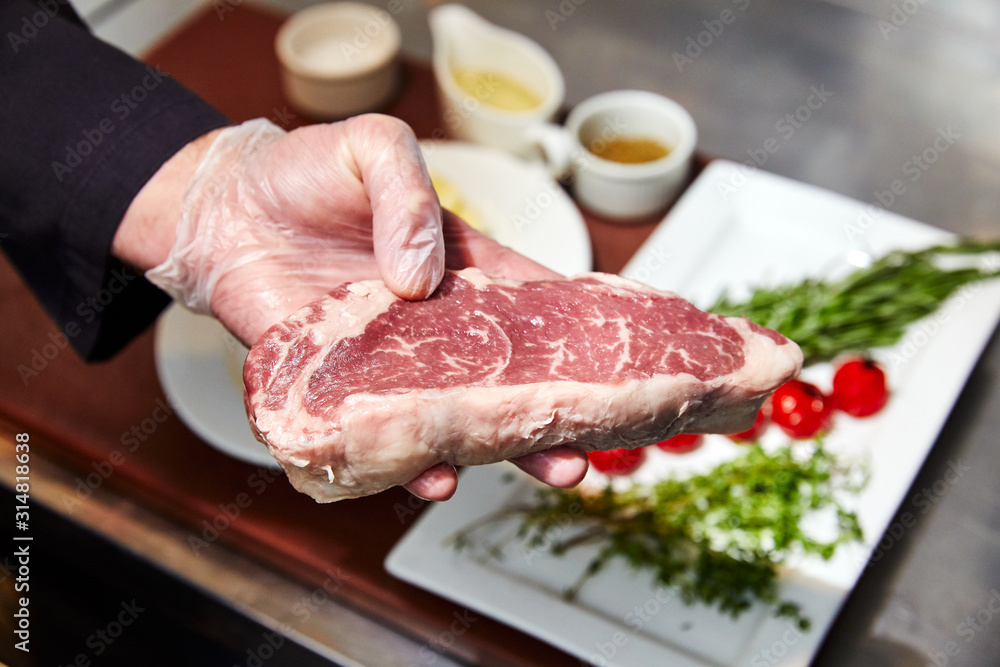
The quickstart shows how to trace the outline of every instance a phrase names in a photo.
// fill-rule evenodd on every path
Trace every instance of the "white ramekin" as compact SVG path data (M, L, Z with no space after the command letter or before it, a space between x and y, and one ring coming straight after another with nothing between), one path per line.
M387 11L368 5L349 2L332 2L313 6L292 15L281 27L276 37L275 48L281 67L283 90L290 103L304 113L318 119L333 120L377 109L389 101L398 86L398 55L401 39L399 27Z

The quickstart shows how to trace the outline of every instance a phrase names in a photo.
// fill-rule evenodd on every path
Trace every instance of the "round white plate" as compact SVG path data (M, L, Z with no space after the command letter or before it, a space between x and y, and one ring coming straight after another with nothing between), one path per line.
M470 143L469 142L422 142L421 146L429 171L444 178L459 190L468 207L476 212L487 233L499 242L558 272L568 276L592 270L592 258L590 242L583 218L572 200L539 164L525 162L499 150Z
M429 142L422 145L428 167L458 188L468 206L476 211L488 232L495 240L567 276L591 270L592 260L586 225L572 201L539 165L528 164L498 150L457 142ZM254 438L244 410L241 368L247 350L214 319L193 314L174 303L158 321L155 351L158 374L168 400L188 427L206 442L229 455L252 464L278 467L265 446Z
M203 440L223 452L243 461L261 466L278 467L265 445L256 440L250 428L244 407L241 369L247 350L213 318L194 314L175 303L158 320L155 345L156 365L160 381L168 400L185 424Z

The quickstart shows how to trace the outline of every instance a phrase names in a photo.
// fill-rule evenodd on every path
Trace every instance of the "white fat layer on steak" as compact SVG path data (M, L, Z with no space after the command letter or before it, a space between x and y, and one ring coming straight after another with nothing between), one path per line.
M550 380L527 384L413 389L378 393L354 392L323 418L308 411L310 380L336 342L359 335L367 325L398 300L377 280L353 285L342 298L321 301L321 322L303 327L301 333L323 349L302 368L279 409L265 409L266 390L248 395L247 406L255 430L285 469L294 486L321 502L364 496L408 481L442 460L458 465L484 464L523 455L569 441L586 450L648 445L681 432L735 432L748 428L765 396L800 370L802 357L795 343L778 344L770 337L754 330L746 320L730 318L725 321L743 338L744 363L732 373L703 381L687 373L665 374L613 384L586 383L564 380L559 368L576 353L559 340L544 341L551 350ZM600 323L615 322L620 333L618 369L630 360L630 337L626 317L614 316ZM473 268L456 274L481 290L492 285L519 286L518 281L495 281ZM632 281L603 274L588 274L582 278L624 288L664 294ZM488 358L490 377L498 377L509 361L509 352L503 359ZM397 353L406 355L429 340L400 340ZM502 328L487 314L472 310L476 324ZM458 359L445 360L459 373L466 372ZM472 328L473 336L487 338L487 330ZM253 350L246 363L255 364ZM673 349L688 358L688 351Z

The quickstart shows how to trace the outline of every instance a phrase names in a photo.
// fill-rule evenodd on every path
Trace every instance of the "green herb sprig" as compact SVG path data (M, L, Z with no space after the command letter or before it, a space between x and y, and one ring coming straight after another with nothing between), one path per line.
M902 338L908 325L934 312L963 285L999 276L1000 269L989 270L973 267L946 269L939 266L938 262L942 255L974 255L1000 251L1000 242L983 242L964 240L951 245L941 245L918 251L894 251L838 281L808 279L794 285L756 289L746 302L734 302L724 294L708 311L727 316L743 316L758 324L776 330L797 343L803 350L806 365L831 359L845 352L862 352L874 348L894 345Z
M514 539L523 540L525 547L560 555L587 544L599 549L577 580L564 592L569 600L612 559L622 559L634 568L652 571L658 584L675 587L684 603L709 603L736 618L758 600L773 605L776 615L791 618L804 630L810 624L796 604L778 598L778 573L790 554L801 552L829 558L840 545L863 539L858 518L840 499L864 485L858 466L840 464L817 440L813 454L804 460L788 446L768 455L756 444L743 456L719 466L707 474L615 491L610 484L600 492L543 488L536 491L535 503L507 507L456 533L452 542L457 549L475 549L484 557L502 558L505 544ZM942 256L978 255L1000 251L1000 242L961 241L917 251L895 251L837 281L808 279L793 285L756 289L747 301L736 302L723 295L710 311L729 316L742 316L785 335L803 348L806 364L829 360L845 352L862 352L899 343L909 325L934 312L963 286L1000 275L1000 268L942 268ZM823 510L835 512L838 530L830 541L815 540L800 528L805 515ZM508 537L482 541L474 535L486 525L514 519L517 528ZM797 444L794 451L800 454L807 445Z
M504 540L478 541L473 534L496 521L515 518L521 521L514 537L525 541L525 547L544 549L557 556L586 544L600 545L596 555L573 585L564 592L568 600L575 597L583 584L614 558L624 559L632 568L652 570L659 585L676 587L684 603L704 602L736 617L758 600L775 606L775 615L792 618L805 630L809 625L796 604L778 599L778 571L787 556L797 551L829 558L840 544L860 540L863 535L857 516L841 503L842 491L856 491L864 481L860 468L841 464L818 443L812 455L802 460L800 448L784 447L770 454L754 445L745 455L716 467L712 472L683 479L667 479L650 486L636 485L625 491L616 491L609 485L600 493L545 488L536 490L536 503L506 508L455 534L452 544L459 549L477 549L483 557L503 558ZM805 515L832 508L837 518L836 535L829 541L816 540L799 527Z

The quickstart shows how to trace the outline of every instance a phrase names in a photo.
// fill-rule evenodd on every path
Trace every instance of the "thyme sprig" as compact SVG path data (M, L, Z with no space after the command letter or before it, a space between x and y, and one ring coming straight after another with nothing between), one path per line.
M778 599L778 570L790 554L798 552L830 558L839 545L862 539L858 517L842 503L842 493L859 489L864 477L857 465L842 465L818 441L812 454L803 459L802 448L783 447L769 454L756 444L740 457L721 464L709 473L681 479L668 478L650 486L637 485L620 492L609 485L599 492L545 488L536 490L535 502L506 508L453 535L453 545L459 549L476 549L482 557L502 559L507 538L480 540L473 535L486 525L513 518L520 522L514 537L524 540L526 549L544 549L556 556L587 544L598 545L598 553L564 595L573 600L585 582L618 557L634 568L651 570L658 584L675 587L686 605L701 601L735 617L750 608L757 599L774 606L776 615L792 618L805 630L809 623L795 603ZM834 536L826 542L804 532L800 524L807 515L830 509L836 517Z
M748 300L736 303L725 294L708 310L721 315L746 317L757 324L776 330L797 343L803 350L806 365L820 361L830 360L844 352L861 352L898 343L910 324L936 311L948 298L965 285L1000 275L1000 268L987 269L971 266L947 269L939 266L943 255L977 255L1000 251L1000 242L962 240L953 244L936 246L918 251L894 251L837 281L809 279L793 285L756 289Z

